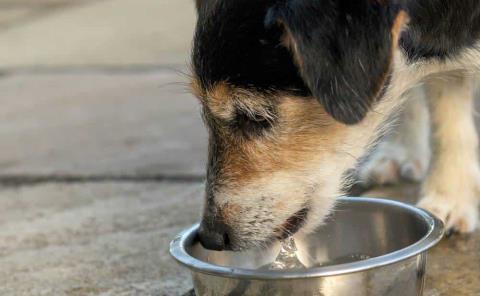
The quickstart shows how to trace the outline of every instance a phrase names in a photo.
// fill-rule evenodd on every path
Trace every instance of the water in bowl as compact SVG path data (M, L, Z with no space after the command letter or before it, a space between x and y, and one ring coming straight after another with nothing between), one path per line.
M270 270L276 270L297 269L303 269L307 267L302 264L297 255L298 250L296 246L295 241L293 237L289 237L282 242L281 248L279 253L274 262L263 266L259 269Z
M303 264L299 259L298 252L299 252L293 237L289 237L282 242L280 251L274 262L260 267L260 269L265 270L287 270L304 269L308 267ZM315 262L313 257L310 263L312 265L309 267L322 267L343 264L354 262L362 261L371 258L371 256L364 254L358 253L354 253L335 258L325 261L319 262Z

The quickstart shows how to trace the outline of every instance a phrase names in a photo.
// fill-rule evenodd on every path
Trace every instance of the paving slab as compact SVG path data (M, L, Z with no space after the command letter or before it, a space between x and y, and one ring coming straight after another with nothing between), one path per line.
M200 115L198 102L186 91L185 78L179 71L169 70L156 71L91 73L85 72L47 74L22 74L7 76L0 80L0 138L0 175L78 174L85 175L204 175L207 136Z
M192 285L187 272L179 267L168 255L168 243L179 231L195 222L199 216L202 198L202 184L168 184L164 183L134 184L107 183L107 184L48 185L4 190L0 191L0 275L0 295L179 295L190 289Z
M201 211L203 184L187 184L149 183L144 184L124 183L66 185L56 184L0 190L0 281L0 295L181 295L192 287L188 271L176 264L167 253L168 243L179 231L198 220ZM480 285L478 278L480 271L480 231L469 237L453 237L440 243L430 254L425 296L457 295L462 296L480 295Z
M88 5L75 5L67 9L59 9L45 17L19 24L5 30L0 30L0 68L37 67L80 66L91 65L116 65L185 64L188 60L188 56L196 18L193 0L106 0L88 2Z

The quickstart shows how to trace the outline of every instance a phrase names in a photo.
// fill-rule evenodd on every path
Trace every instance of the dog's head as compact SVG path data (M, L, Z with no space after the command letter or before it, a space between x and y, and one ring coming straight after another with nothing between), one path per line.
M205 0L198 2L199 18L195 36L193 54L193 90L202 103L205 122L209 130L209 161L207 175L206 202L200 232L200 240L207 248L238 250L255 246L262 246L296 232L301 228L306 231L320 225L332 206L343 174L369 139L374 128L366 128L372 124L369 113L381 98L384 86L388 84L393 55L405 14L389 0L288 0Z

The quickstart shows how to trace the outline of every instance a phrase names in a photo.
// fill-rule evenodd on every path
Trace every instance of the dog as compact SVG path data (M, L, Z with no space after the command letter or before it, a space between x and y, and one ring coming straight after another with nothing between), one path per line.
M382 145L366 165L357 170L364 180L393 171L418 180L427 174L423 187L423 195L418 205L439 216L449 230L465 233L475 231L478 221L478 205L477 192L480 174L477 154L478 142L473 119L474 76L480 66L480 2L476 0L455 1L443 0L410 1L391 0L198 0L198 18L192 52L192 90L202 106L204 120L209 132L209 152L206 182L205 204L199 232L200 243L208 249L239 251L254 247L263 247L294 234L308 233L320 226L335 206L336 198L344 194L342 190L350 182L347 174L387 131L397 113L407 118L402 134ZM418 153L389 152L389 148L415 143L403 140L424 132L430 120L433 124L434 156L428 169L429 147L420 141ZM425 97L424 109L418 108L412 100L402 113L401 108L408 99L418 93ZM431 119L422 115L428 104Z

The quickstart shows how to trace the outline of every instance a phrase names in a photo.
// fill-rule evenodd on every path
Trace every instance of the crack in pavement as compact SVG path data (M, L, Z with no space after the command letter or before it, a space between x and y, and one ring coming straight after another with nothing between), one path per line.
M161 72L172 72L182 74L188 73L188 67L184 64L153 64L145 65L141 64L119 65L98 65L93 64L89 65L74 65L52 66L23 66L8 68L10 67L0 67L0 72L3 76L24 75L42 75L51 74L55 75L68 74L139 74Z
M145 183L152 182L190 183L200 183L205 181L205 177L201 175L171 175L163 174L141 175L67 175L63 174L55 175L56 174L48 175L28 175L22 174L20 175L0 175L0 187L16 187L38 185L49 183L71 184L78 183L97 183L120 182Z

